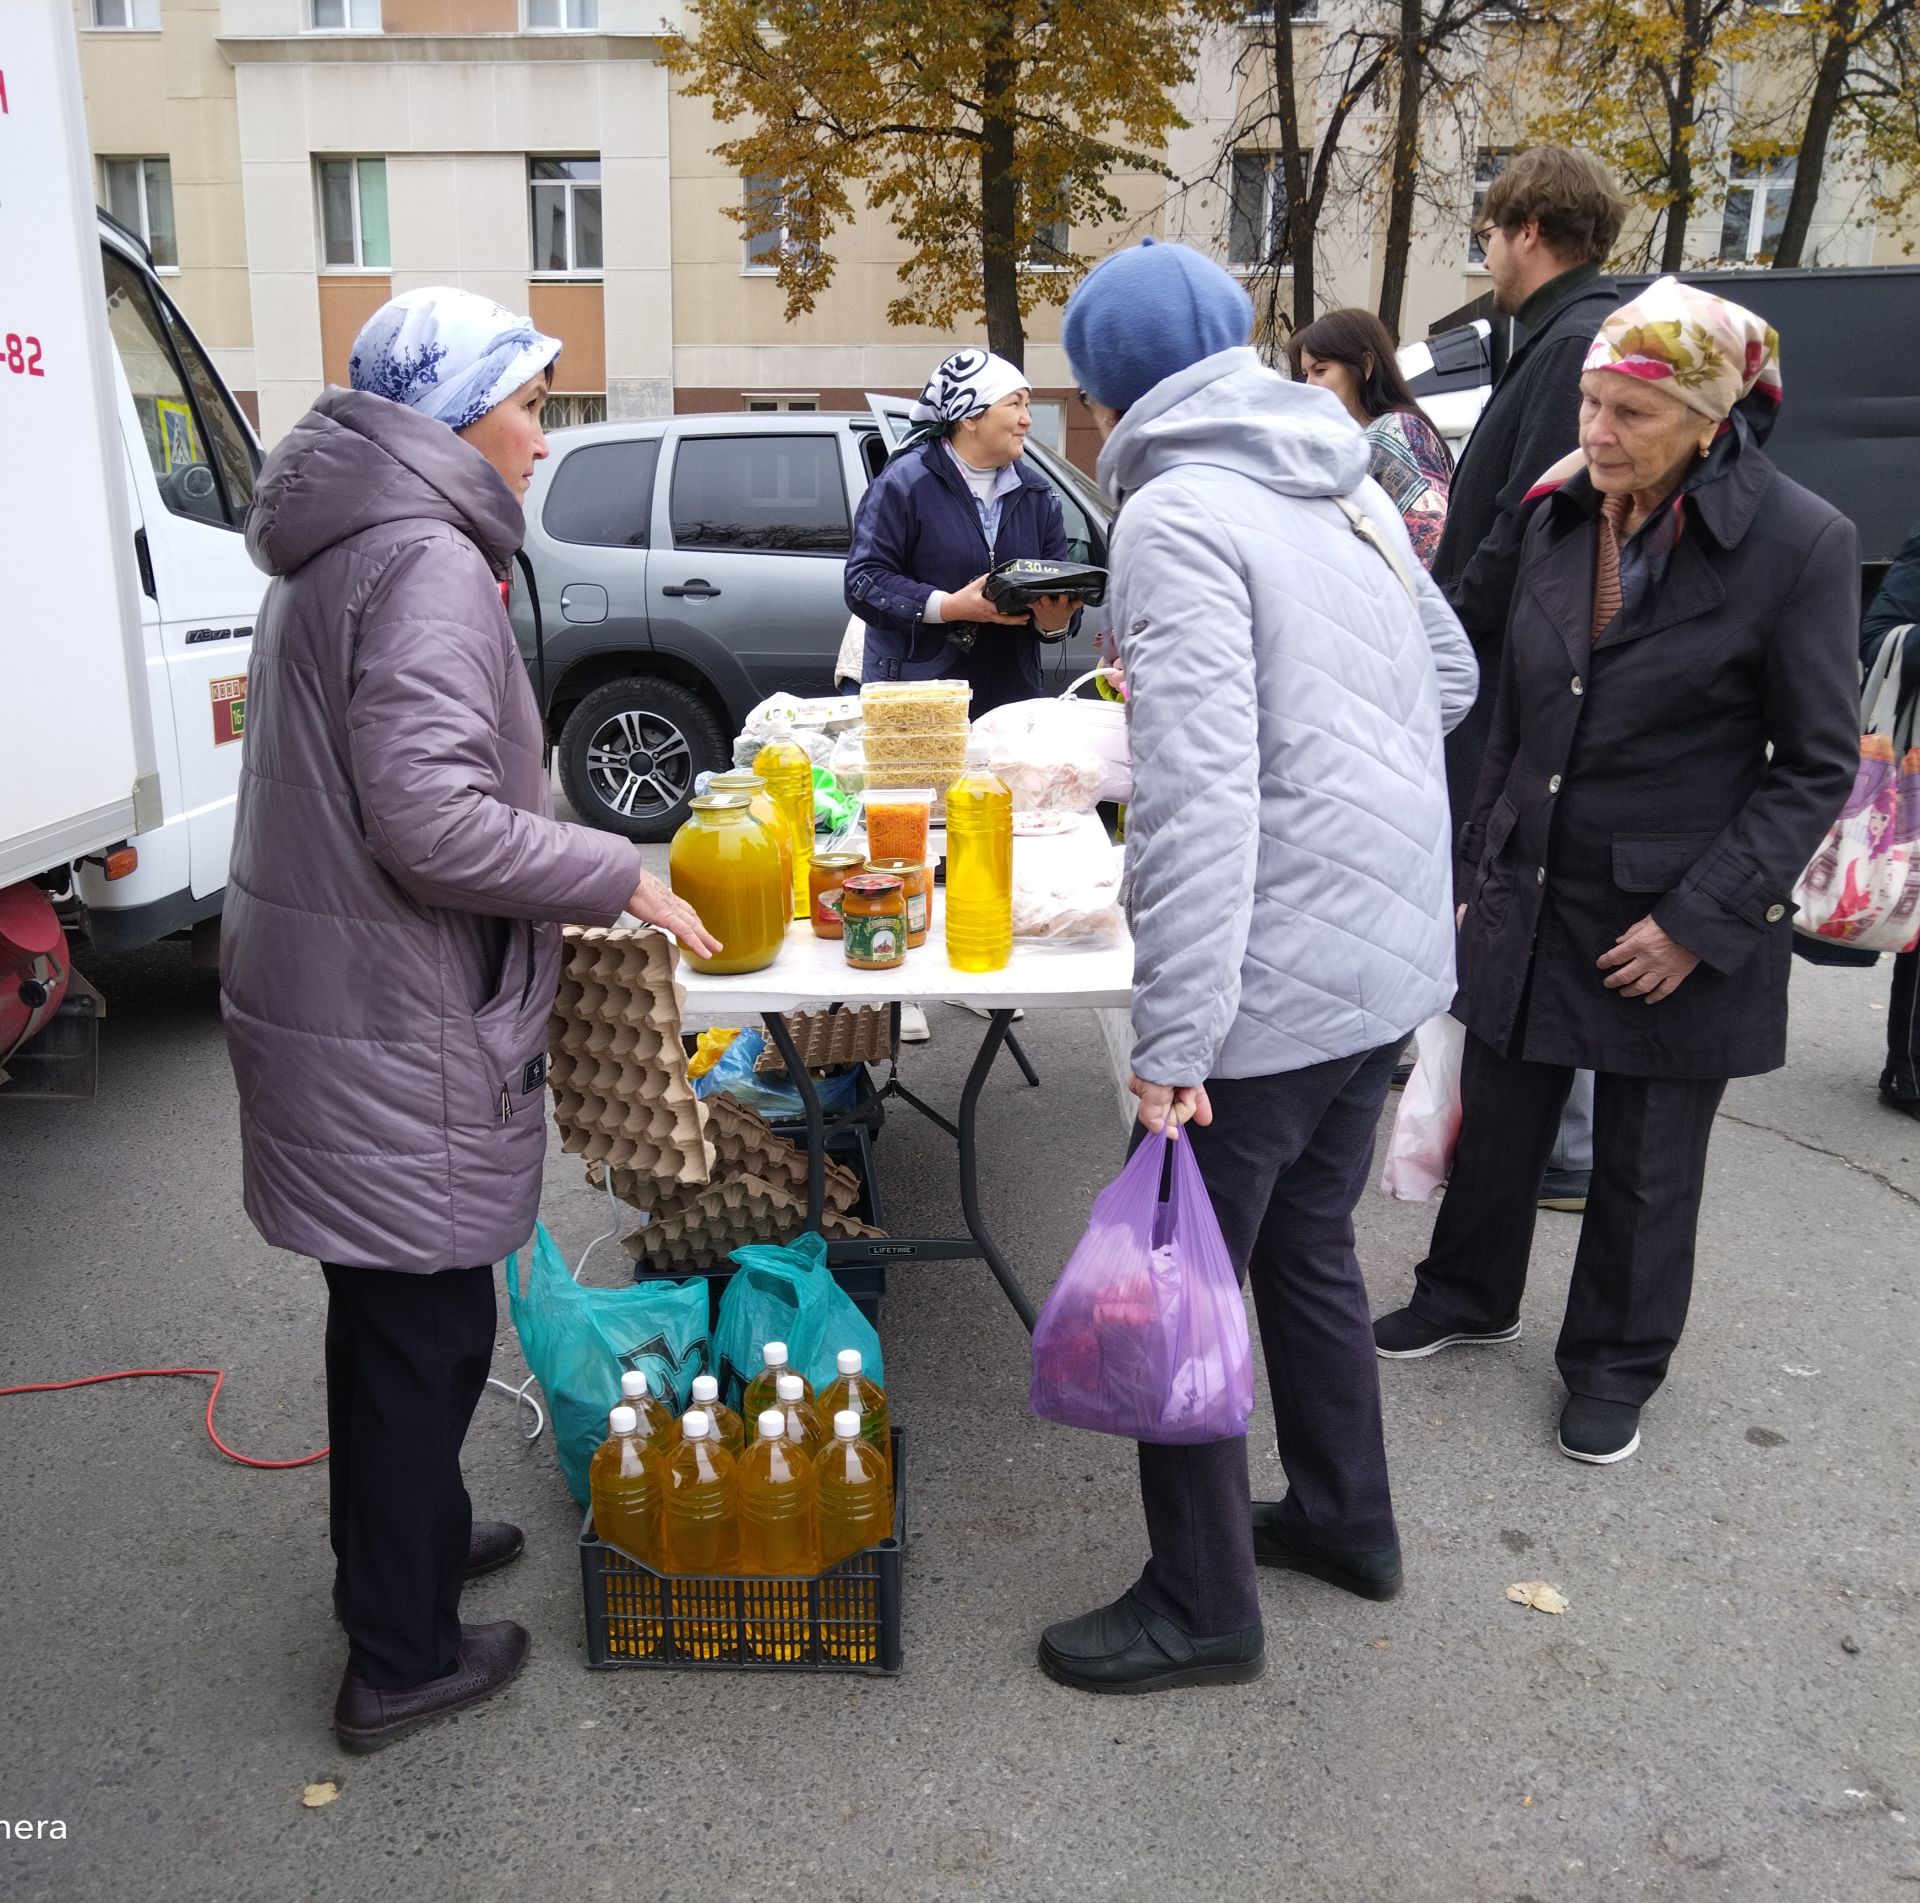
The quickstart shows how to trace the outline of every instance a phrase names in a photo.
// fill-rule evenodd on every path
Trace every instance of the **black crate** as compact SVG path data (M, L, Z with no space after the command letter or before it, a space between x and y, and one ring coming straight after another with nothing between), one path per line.
M595 1536L589 1511L579 1539L586 1621L588 1666L594 1669L715 1669L896 1675L902 1668L903 1562L907 1539L904 1439L900 1428L892 1429L893 1535L814 1578L760 1578L665 1575ZM756 1645L751 1632L768 1634Z

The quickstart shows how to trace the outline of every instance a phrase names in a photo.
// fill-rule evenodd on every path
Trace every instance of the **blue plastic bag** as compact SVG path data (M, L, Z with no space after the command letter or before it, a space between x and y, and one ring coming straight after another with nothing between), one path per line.
M799 1091L784 1073L761 1074L754 1067L766 1043L763 1032L746 1029L694 1085L696 1095L703 1099L723 1091L772 1122L804 1118L805 1110ZM816 1079L816 1091L828 1116L853 1108L859 1088L860 1068L854 1065L840 1074Z
M670 1400L677 1413L688 1407L693 1377L710 1369L707 1288L703 1279L676 1283L650 1280L611 1289L577 1284L545 1227L537 1224L524 1291L517 1250L504 1263L509 1309L526 1360L544 1395L555 1447L571 1493L584 1508L589 1501L588 1472L593 1452L606 1437L609 1410L620 1401L620 1376L629 1369L645 1369L654 1395Z
M1140 1142L1120 1175L1095 1201L1089 1225L1042 1309L1033 1334L1030 1406L1042 1418L1150 1443L1188 1445L1245 1436L1254 1398L1245 1304L1189 1142L1158 1136ZM1170 1192L1162 1202L1160 1187L1171 1149Z
M747 1383L762 1370L764 1345L773 1339L787 1343L789 1365L805 1375L817 1394L837 1378L837 1354L848 1347L861 1351L864 1371L884 1387L882 1353L878 1333L835 1281L826 1263L826 1243L818 1233L808 1232L789 1245L753 1245L731 1253L736 1270L727 1282L713 1332L712 1347L723 1400L738 1409Z

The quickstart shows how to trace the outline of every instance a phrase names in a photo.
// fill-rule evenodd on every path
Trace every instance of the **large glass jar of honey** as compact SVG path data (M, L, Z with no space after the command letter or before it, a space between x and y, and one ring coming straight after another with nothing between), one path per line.
M714 794L743 794L748 796L752 816L775 834L780 846L784 875L790 886L793 879L793 837L787 818L768 790L764 779L749 769L737 769L710 776L707 789Z
M775 834L754 818L745 794L702 795L690 802L690 817L673 837L669 859L672 890L694 907L708 931L722 943L722 953L711 959L684 950L688 963L697 971L722 974L750 973L771 964L782 946L790 914L790 887Z

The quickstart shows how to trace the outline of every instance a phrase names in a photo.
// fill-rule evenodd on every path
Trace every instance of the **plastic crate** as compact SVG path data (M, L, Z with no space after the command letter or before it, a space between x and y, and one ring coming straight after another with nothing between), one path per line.
M586 1621L588 1667L595 1669L714 1669L895 1675L901 1670L903 1565L907 1537L904 1437L897 1427L891 1433L894 1520L892 1536L814 1578L752 1578L662 1574L595 1536L589 1512L579 1540Z

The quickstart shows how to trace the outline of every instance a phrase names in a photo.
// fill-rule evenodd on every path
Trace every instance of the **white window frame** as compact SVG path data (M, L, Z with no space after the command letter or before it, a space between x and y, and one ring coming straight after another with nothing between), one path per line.
M543 282L599 282L603 280L606 231L603 163L598 153L546 153L530 153L527 160L528 226L531 262L536 235L534 212L536 188L564 188L567 268L555 271L531 263L530 278ZM577 262L578 220L574 200L579 190L590 190L600 195L602 263L586 267ZM534 177L533 164L542 161L565 163L591 163L600 168L600 175L590 179L542 179Z
M1036 221L1035 232L1036 240L1042 230L1051 230L1061 241L1053 244L1052 249L1059 261L1043 261L1033 255L1031 250L1020 260L1017 268L1023 272L1046 273L1059 273L1077 268L1072 259L1072 226L1070 214L1046 221Z
M388 193L387 213L389 258L385 263L369 264L364 261L364 239L361 203L361 167L363 163L377 161L382 167L384 189L387 157L382 154L364 153L360 154L320 154L315 156L313 171L320 275L386 275L391 273L391 197ZM328 164L343 164L348 166L354 263L346 264L329 262L326 255L327 245L325 194L321 168Z
M302 0L304 19L303 31L313 33L379 33L383 31L380 0L340 0L343 24L338 26L319 24L319 10L323 0Z
M169 174L169 199L171 203L170 157L166 155L99 155L101 202L112 212L108 168L117 165L133 166L138 205L136 234L146 246L151 257L153 246L148 194L147 166L155 164L166 166ZM180 266L177 261L178 223L176 207L174 225L174 242L176 249L176 262L170 264L152 263L155 274L161 276L179 275Z
M157 32L161 29L160 0L91 0L88 17L91 30L115 32ZM120 21L105 20L100 17L105 4L117 4L127 17Z
M742 392L742 411L753 414L818 413L820 406L818 392L775 392L754 390Z
M607 420L607 399L604 393L564 392L549 395L541 408L541 426L544 431L602 423Z
M779 195L783 219L776 233L761 234L757 242L768 247L756 256L751 247L757 240L743 229L741 239L741 258L740 275L744 277L771 277L777 275L781 258L792 241L790 227L785 220L786 196L783 190ZM744 210L752 203L754 181L768 174L742 174L740 178L740 202Z
M562 16L560 25L535 23L531 16L540 0L521 0L521 22L523 31L533 33L562 33L595 32L600 30L600 0L547 0Z
M1488 269L1484 254L1474 255L1479 246L1474 235L1482 223L1485 199L1493 183L1518 148L1496 146L1477 148L1471 191L1464 269L1469 275L1486 276Z
M1750 194L1746 241L1738 259L1727 254L1724 245L1724 224L1727 205L1723 203L1722 237L1717 258L1721 264L1754 263L1766 256L1765 237L1771 199L1776 193L1781 196L1783 217L1794 187L1798 153L1755 162L1760 169L1742 172L1743 161L1736 157L1730 159L1726 201L1738 190Z
M1277 148L1249 147L1237 150L1234 156L1264 157L1276 161L1267 167L1264 177L1261 230L1270 235L1273 231L1273 200L1275 192L1285 190L1285 176L1281 153ZM1234 194L1233 168L1230 161L1226 199L1227 222L1222 251L1229 261L1226 268L1236 276L1251 277L1274 267L1268 262L1237 263L1231 261ZM1293 270L1291 260L1278 268L1281 277L1291 277Z

